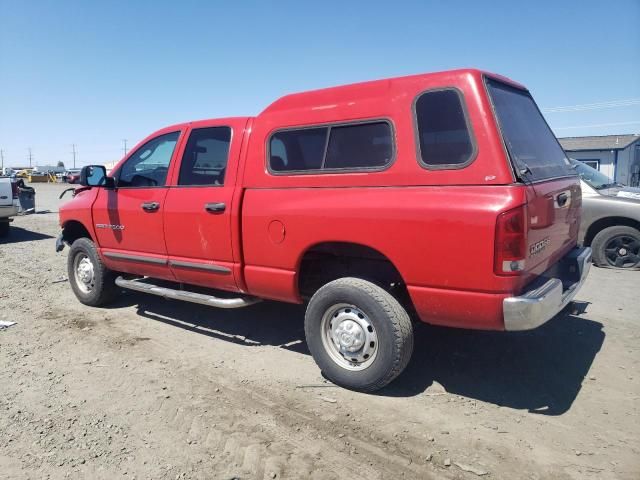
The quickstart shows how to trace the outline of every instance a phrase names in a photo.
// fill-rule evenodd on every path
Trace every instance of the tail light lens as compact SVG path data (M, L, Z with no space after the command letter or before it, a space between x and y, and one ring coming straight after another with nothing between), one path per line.
M15 182L11 182L12 193L13 199L18 199L18 190L17 183Z
M494 272L499 275L518 275L522 273L525 268L527 237L527 213L526 204L522 206L502 213L498 215L496 224L495 237Z

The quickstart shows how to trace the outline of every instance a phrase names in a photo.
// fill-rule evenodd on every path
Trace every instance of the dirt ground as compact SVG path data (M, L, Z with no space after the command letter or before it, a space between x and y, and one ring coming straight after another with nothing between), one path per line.
M425 478L466 479L640 479L640 273L594 268L579 297L583 313L562 315L535 331L519 333L488 333L425 327L417 329L415 353L407 370L393 384L374 395L358 394L326 383L309 354L303 336L303 307L267 302L241 310L223 311L125 291L116 304L102 310L82 306L74 297L66 277L66 251L54 253L60 185L37 185L37 214L16 218L9 238L0 241L0 319L18 323L0 332L0 479L46 478L349 479Z

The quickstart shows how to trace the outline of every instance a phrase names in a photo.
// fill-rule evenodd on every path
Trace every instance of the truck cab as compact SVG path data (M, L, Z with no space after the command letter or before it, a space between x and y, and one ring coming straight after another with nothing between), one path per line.
M405 368L413 347L413 319L436 325L485 330L528 330L547 322L571 301L588 275L591 249L577 247L581 200L580 181L526 88L501 76L469 69L374 81L288 95L275 101L256 117L239 117L191 122L161 129L143 141L107 175L103 166L88 166L81 171L81 187L60 212L62 231L57 247L71 246L68 264L70 283L80 301L91 306L108 302L123 288L224 308L245 307L264 299L307 304L305 330L310 352L327 377L349 388L371 391L385 386Z

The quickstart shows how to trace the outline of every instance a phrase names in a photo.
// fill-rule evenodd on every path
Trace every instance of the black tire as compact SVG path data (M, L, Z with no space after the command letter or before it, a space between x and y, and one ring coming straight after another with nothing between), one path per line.
M5 237L9 235L10 229L10 223L8 222L0 222L0 237Z
M94 243L89 238L79 238L73 242L68 256L67 263L68 276L73 292L81 303L90 306L101 306L106 304L113 300L119 293L119 289L115 284L116 274L105 267L98 253ZM92 271L91 278L91 282L83 281L78 269L78 264L86 259L90 262Z
M314 359L326 378L343 387L357 391L372 392L384 387L397 377L405 368L410 360L413 349L413 329L411 320L406 311L394 297L382 288L370 282L356 278L342 278L326 284L315 293L308 304L305 317L305 333L308 346ZM362 363L350 363L336 344L331 341L334 321L338 320L341 324L345 324L343 318L349 321L349 315L353 316L354 320L370 326L358 331L366 339L372 339L366 335L375 335L375 342L364 341L364 347L354 354L348 352L346 356L361 355L367 345L373 346L375 354L361 357ZM356 371L352 368L363 368Z
M627 269L640 267L640 230L627 226L612 226L601 230L594 238L591 244L593 252L593 261L596 265L601 266Z

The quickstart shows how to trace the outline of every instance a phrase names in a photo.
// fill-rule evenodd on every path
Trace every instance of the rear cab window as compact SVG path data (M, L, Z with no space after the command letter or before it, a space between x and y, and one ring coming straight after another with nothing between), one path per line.
M381 170L387 168L393 160L394 154L393 132L389 121L376 121L282 130L274 133L269 139L269 170L275 174L315 173L366 170Z
M426 91L418 96L414 105L414 115L418 149L418 159L421 165L428 169L452 169L463 168L473 161L476 150L470 126L467 118L462 95L457 89L450 88Z
M506 148L517 176L524 181L537 181L567 176L575 175L567 157L528 91L511 86L491 78L485 78L487 89Z

